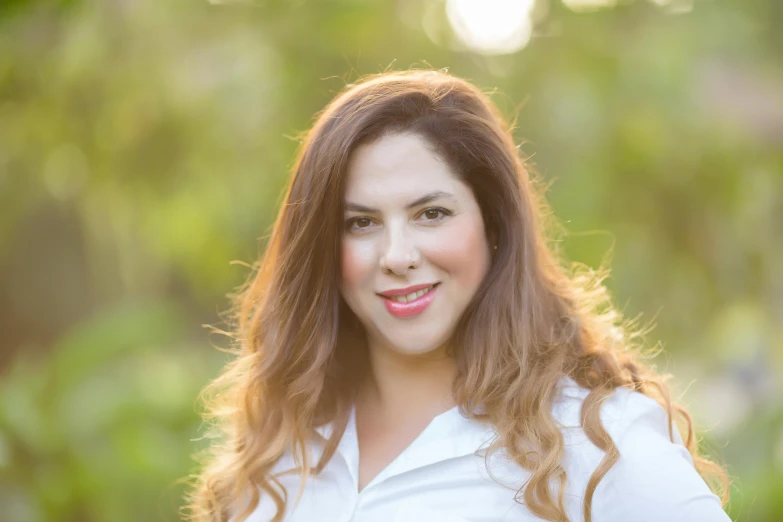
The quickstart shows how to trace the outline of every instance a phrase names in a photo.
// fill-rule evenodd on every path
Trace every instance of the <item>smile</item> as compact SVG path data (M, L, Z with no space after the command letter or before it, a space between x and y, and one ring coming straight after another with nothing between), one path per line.
M429 287L403 296L390 296L387 298L401 303L406 303L414 301L419 298L426 294L433 289L435 285Z
M381 296L388 312L399 318L405 318L417 316L424 312L434 300L437 293L439 283L403 296Z

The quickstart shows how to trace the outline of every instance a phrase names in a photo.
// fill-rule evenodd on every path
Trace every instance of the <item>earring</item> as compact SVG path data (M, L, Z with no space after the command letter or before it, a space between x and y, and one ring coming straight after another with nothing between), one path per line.
M494 245L493 248L495 250L497 250L497 245Z

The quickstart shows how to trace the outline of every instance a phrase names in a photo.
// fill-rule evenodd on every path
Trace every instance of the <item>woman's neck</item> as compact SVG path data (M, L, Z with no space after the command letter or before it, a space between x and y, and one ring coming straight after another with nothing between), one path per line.
M372 416L378 416L390 422L401 421L412 418L430 418L450 409L456 405L452 391L453 382L457 374L456 360L446 354L445 347L420 355L408 355L377 345L369 346L370 374L362 385L358 401L362 410L374 412Z

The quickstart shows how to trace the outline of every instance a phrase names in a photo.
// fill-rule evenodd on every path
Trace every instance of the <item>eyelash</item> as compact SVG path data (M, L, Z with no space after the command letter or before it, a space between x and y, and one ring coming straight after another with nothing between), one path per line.
M443 216L435 219L427 220L430 223L436 223L444 219L444 217L451 216L452 214L451 212L441 207L431 207L422 211L421 215L431 211L436 211L441 212ZM346 230L350 231L353 230L358 231L362 231L370 227L361 227L357 229L352 228L355 223L360 220L370 220L370 218L359 216L350 219L346 221L345 226Z

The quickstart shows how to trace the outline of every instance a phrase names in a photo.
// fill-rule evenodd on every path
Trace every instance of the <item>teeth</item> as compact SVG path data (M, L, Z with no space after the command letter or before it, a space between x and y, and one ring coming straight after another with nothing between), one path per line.
M415 300L419 298L430 291L434 287L432 286L409 294L404 296L393 296L389 299L402 303L406 303Z

